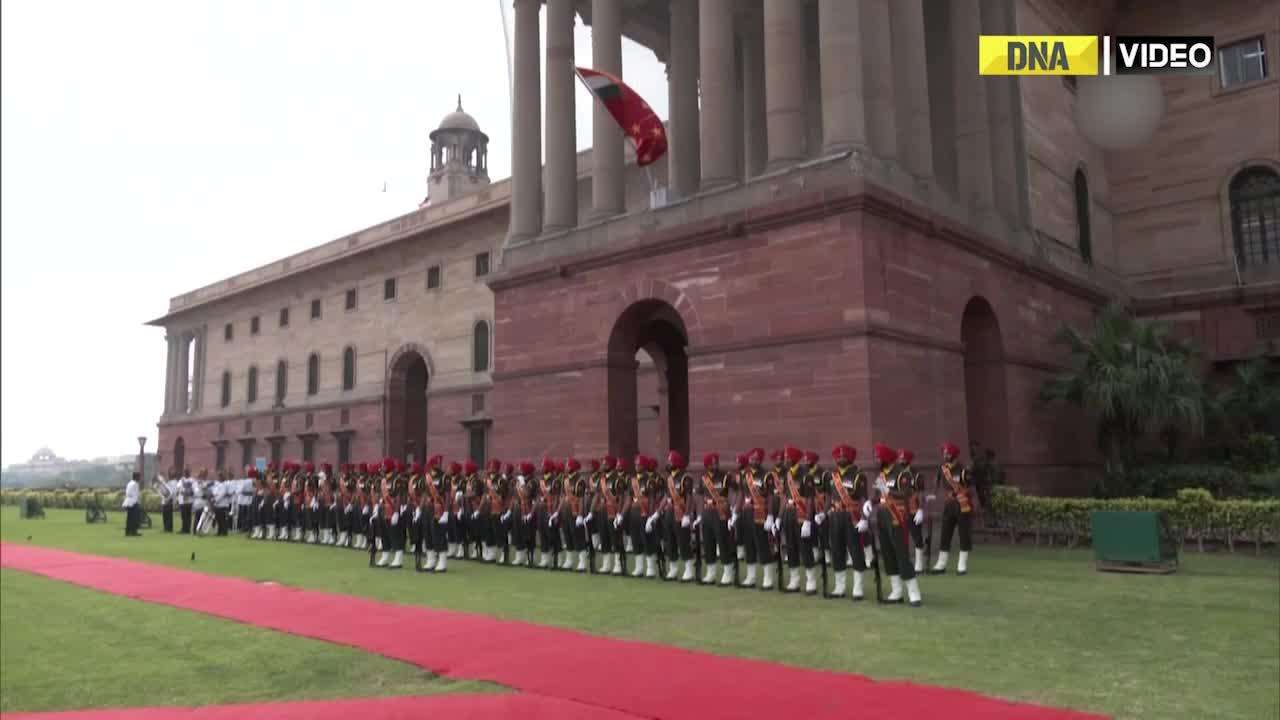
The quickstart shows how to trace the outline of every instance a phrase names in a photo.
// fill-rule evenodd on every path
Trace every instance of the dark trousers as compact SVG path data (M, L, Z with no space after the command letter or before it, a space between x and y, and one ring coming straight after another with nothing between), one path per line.
M166 504L162 505L162 517L163 531L167 533L173 533L173 508L171 503Z
M919 549L924 549L924 537L922 525L917 525L912 518L909 518L909 531L914 548Z
M681 525L681 518L677 517L675 511L668 511L663 515L662 524L665 529L666 556L673 559L677 557L681 560L688 560L693 559L692 542L692 527L686 528Z
M914 566L908 546L907 537L907 531L903 527L896 525L894 517L888 509L881 507L877 511L877 522L883 560L886 573L891 576L900 575L905 581L915 578Z
M736 557L731 536L726 523L716 509L703 510L701 528L701 549L704 563L733 563Z
M863 571L867 569L864 547L864 538L858 533L850 512L838 511L829 515L826 523L830 525L829 532L829 539L832 555L832 564L835 572L842 572L847 568L851 557L854 571Z
M126 509L126 519L125 536L131 536L139 535L138 530L141 517L141 507L135 504Z
M814 531L811 526L810 538L802 538L801 531L803 521L794 510L789 509L783 512L783 533L787 547L787 563L789 568L798 568L802 563L805 568L810 568L814 566L813 546L814 542Z
M182 504L179 508L181 523L180 533L184 534L190 534L192 530L192 508L191 504Z
M942 532L940 549L945 552L950 552L952 534L958 525L959 530L960 550L967 552L972 550L971 528L972 522L972 513L962 513L958 502L954 500L948 500L944 507L942 522Z
M658 525L655 521L653 531L648 531L648 518L641 515L640 509L632 507L627 523L629 527L633 550L634 554L656 555L659 548Z
M769 564L774 560L768 535L763 526L763 522L755 523L754 507L745 507L739 516L736 527L743 539L744 552L747 563Z
M224 507L214 507L215 519L215 523L218 536L224 536L228 535L229 525L228 508Z

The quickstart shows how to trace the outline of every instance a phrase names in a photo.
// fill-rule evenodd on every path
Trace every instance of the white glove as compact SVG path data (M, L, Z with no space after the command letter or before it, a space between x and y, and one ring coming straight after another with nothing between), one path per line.
M615 529L620 528L622 520L622 515L616 515L613 524Z
M463 499L463 493L460 491L455 491L455 504L461 504Z
M915 514L914 521L916 525L923 525L924 516L923 509L918 509Z
M867 533L869 526L868 522L865 518L858 521L856 528L859 533Z
M593 512L589 512L583 521L584 526L592 522L593 516Z
M819 512L814 516L814 522L819 525L823 524L826 517L825 513Z
M575 520L575 525L578 527L583 527L585 523L583 516L578 516Z
M764 526L766 532L773 532L776 527L776 522L774 516L771 514L766 517L766 520Z
M692 524L691 518L687 514L682 517L681 523L681 528L689 528Z
M524 520L527 524L528 523L532 522L533 514L534 513L529 513L524 516Z
M500 518L500 522L505 523L508 521L511 515L511 510L506 510Z
M354 507L353 504L347 504L344 509L344 512L349 513L353 510Z
M413 518L413 522L419 522L421 515L421 508L415 508Z
M657 519L657 515L651 515L647 521L645 527L645 533L653 533L655 523Z
M398 523L400 515L399 512L393 512L391 519L391 522L393 525Z
M812 530L812 523L807 520L802 524L801 531L801 537L807 539L811 536Z
M440 524L445 525L449 524L450 513L446 511L442 515L440 520Z
M728 528L732 530L735 526L738 519L738 515L736 511L731 513L731 516L728 523Z
M873 509L870 500L864 502L862 513L863 518L868 518L872 516Z
M548 527L554 527L558 523L558 519L559 515L558 513L550 514L548 521Z
M692 522L692 527L696 530L700 525L702 521L702 516L700 515Z
M478 519L479 512L478 510L472 512L471 517L472 520Z

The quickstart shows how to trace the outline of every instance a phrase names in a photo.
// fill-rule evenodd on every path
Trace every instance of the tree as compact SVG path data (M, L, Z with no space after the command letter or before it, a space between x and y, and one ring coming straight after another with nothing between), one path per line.
M1232 371L1229 385L1217 396L1215 406L1229 424L1235 426L1243 436L1267 429L1268 425L1280 412L1280 377L1271 362L1266 357L1256 357L1248 361L1236 364Z
M1069 348L1071 370L1045 382L1040 395L1044 402L1065 402L1085 409L1098 417L1098 446L1106 459L1108 474L1120 475L1135 462L1140 441L1154 430L1169 443L1174 443L1181 431L1202 432L1205 418L1205 392L1196 363L1198 354L1193 344L1171 338L1167 322L1138 320L1121 306L1112 304L1097 314L1089 336L1064 324L1054 341Z

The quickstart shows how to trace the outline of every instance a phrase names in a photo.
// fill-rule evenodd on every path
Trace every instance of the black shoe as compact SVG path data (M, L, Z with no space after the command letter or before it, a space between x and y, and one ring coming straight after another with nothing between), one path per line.
M967 571L957 571L956 574L958 576L962 576L967 575Z
M915 601L913 602L909 602L909 606L917 608L922 606L922 601Z

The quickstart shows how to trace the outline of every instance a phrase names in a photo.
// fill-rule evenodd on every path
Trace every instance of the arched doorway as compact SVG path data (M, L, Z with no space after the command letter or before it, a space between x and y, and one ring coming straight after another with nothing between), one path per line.
M610 335L608 353L609 450L615 455L629 457L639 452L661 456L666 449L675 449L688 457L690 447L688 382L687 333L683 320L674 307L664 301L651 299L634 303L619 316ZM644 383L640 381L642 363L645 375L653 374ZM643 400L640 396L643 385L645 389Z
M1007 397L1005 361L1000 327L992 307L984 298L974 297L967 304L962 317L961 338L964 350L964 371L968 437L971 444L976 443L984 450L994 451L1001 458L1008 449Z
M422 353L413 349L407 349L397 353L390 368L388 384L387 451L388 455L406 462L422 461L426 455L427 419L427 399L426 394L429 377L428 365Z
M173 467L179 474L183 474L185 466L185 445L183 437L179 437L174 441L173 454Z

